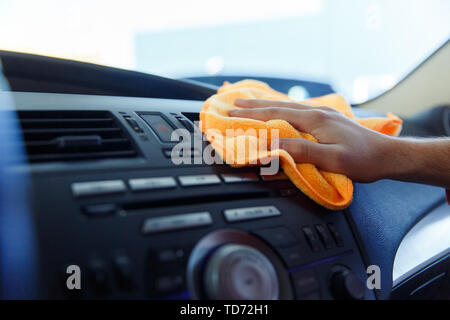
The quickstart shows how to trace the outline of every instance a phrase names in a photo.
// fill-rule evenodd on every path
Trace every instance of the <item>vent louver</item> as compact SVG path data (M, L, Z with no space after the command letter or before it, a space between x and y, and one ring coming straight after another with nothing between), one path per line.
M137 152L127 135L110 112L104 111L19 111L18 116L23 136L23 142L30 162L67 161L99 159L137 157Z

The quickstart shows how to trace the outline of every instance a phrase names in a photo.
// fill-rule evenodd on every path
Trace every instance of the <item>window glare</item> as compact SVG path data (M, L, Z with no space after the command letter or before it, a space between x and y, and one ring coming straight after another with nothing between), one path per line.
M328 82L354 102L362 102L390 88L450 37L450 0L303 0L252 1L238 0L219 1L209 0L186 1L178 0L150 1L79 0L75 1L45 0L41 1L1 0L0 5L0 49L42 54L91 62L128 69L133 69L171 77L214 75L228 75L269 76Z

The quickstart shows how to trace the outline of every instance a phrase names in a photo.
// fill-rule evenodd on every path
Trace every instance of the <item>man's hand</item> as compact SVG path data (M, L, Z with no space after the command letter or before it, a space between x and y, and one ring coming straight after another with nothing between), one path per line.
M279 147L289 152L297 163L311 163L323 170L331 172L345 174L354 181L363 182L371 182L385 178L389 178L450 186L450 164L437 166L448 172L430 172L423 174L430 168L424 167L430 165L429 161L438 161L450 163L450 140L418 140L394 138L366 128L342 114L329 107L313 107L296 103L265 100L251 100L237 99L234 104L242 109L231 110L228 115L235 117L249 118L265 121L276 119L286 120L299 131L308 133L315 137L319 144L305 139L298 139L280 138ZM429 151L429 155L418 155L419 149L430 149L429 145L435 145L440 144Z

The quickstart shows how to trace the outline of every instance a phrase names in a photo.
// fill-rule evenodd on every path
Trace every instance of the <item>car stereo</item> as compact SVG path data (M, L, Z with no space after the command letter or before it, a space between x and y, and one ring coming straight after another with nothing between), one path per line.
M197 161L175 165L170 158L175 142L171 141L172 131L182 128L193 134L198 113L191 112L193 103L198 110L198 102L143 99L140 106L131 106L117 98L110 105L105 97L102 101L109 107L90 105L87 96L86 101L77 105L68 103L64 109L53 106L38 108L21 108L18 114L31 167L34 211L39 243L40 287L43 298L182 299L374 299L374 294L366 286L366 268L346 217L341 211L330 211L317 205L301 193L282 172L272 176L262 176L258 167L234 168L221 164L207 165ZM80 289L68 288L69 266L77 266L81 272ZM195 158L202 154L202 150L192 149L191 156Z

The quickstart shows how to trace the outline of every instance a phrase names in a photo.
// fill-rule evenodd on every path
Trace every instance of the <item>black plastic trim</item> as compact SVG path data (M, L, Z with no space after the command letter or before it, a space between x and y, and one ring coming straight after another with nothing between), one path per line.
M0 51L0 59L3 65L3 71L9 82L12 91L33 92L86 94L157 98L164 98L190 100L204 100L216 92L214 87L206 85L201 85L192 81L176 80L149 74L75 61L16 52Z

